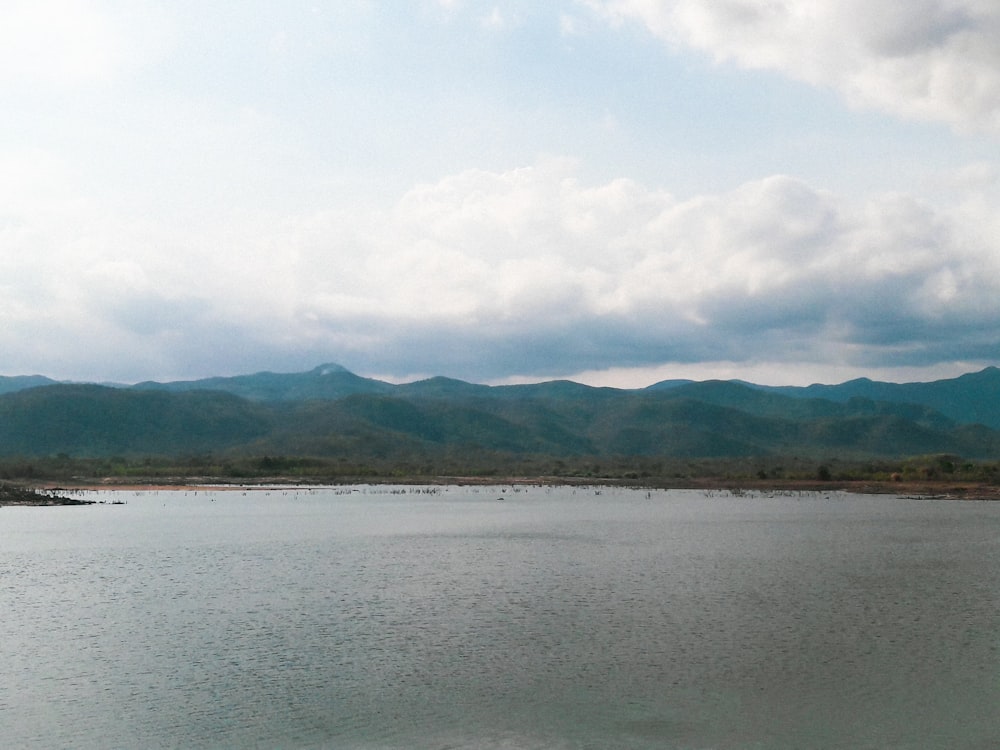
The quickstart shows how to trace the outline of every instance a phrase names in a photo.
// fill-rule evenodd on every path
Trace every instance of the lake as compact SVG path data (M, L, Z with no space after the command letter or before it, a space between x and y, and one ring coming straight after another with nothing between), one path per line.
M0 737L8 748L342 748L358 750L490 748L561 749L996 748L1000 740L1000 504L825 493L778 495L598 488L358 486L350 488L90 493L89 498L127 500L124 505L0 509L0 606L5 622L0 647Z

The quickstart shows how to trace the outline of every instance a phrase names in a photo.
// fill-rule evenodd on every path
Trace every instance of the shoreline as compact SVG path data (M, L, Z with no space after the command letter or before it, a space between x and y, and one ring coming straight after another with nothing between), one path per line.
M61 506L74 506L93 505L95 501L67 497L57 494L59 490L54 490L4 483L0 483L0 507L7 506L25 506L38 507Z
M691 478L658 481L585 477L527 476L501 477L441 476L437 477L378 478L354 478L344 481L307 481L299 477L271 477L246 481L220 481L217 477L189 478L167 481L152 478L148 481L106 479L89 482L37 482L18 488L16 499L0 494L0 506L12 504L65 505L91 504L91 501L58 497L59 492L118 491L169 491L184 492L207 491L218 492L266 490L277 486L311 488L363 485L381 486L400 485L508 486L515 485L564 486L612 486L651 490L685 489L715 491L776 493L781 492L822 492L840 491L868 495L890 495L907 497L989 501L1000 500L1000 485L940 480L908 481L857 480L841 481L757 479ZM34 495L35 502L31 502L29 494Z

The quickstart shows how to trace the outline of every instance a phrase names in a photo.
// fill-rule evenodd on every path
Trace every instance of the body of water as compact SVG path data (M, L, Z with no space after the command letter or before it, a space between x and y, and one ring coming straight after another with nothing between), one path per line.
M487 748L741 748L997 748L1000 738L1000 504L831 494L733 496L723 492L474 487L119 493L126 505L0 509L0 670L0 741L9 748L337 748L364 750Z

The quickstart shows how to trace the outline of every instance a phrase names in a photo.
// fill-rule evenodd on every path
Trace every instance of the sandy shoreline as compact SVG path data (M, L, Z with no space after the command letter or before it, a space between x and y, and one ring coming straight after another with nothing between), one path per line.
M647 489L692 489L708 491L751 492L763 493L844 491L859 494L973 500L1000 500L1000 486L973 482L925 481L821 481L799 480L739 480L704 478L660 482L573 477L452 477L356 480L341 482L305 482L293 477L274 477L263 481L226 483L209 477L202 481L189 479L177 482L143 481L47 482L33 484L31 488L45 493L103 491L161 491L192 492L263 491L277 487L317 488L356 485L447 485L508 486L512 485L617 486Z

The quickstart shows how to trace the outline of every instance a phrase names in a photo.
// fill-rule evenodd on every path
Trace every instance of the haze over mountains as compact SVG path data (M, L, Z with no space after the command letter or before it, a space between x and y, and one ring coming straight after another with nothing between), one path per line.
M861 379L835 385L772 388L738 381L667 381L637 390L592 387L568 381L506 386L488 386L440 377L398 385L355 375L339 365L326 364L304 373L264 373L164 383L146 382L130 386L58 383L42 376L0 377L0 456L77 456L197 454L376 457L503 454L507 455L716 457L779 456L896 457L931 453L951 453L970 458L993 458L1000 454L1000 370L994 367L952 379L923 383L894 384Z

